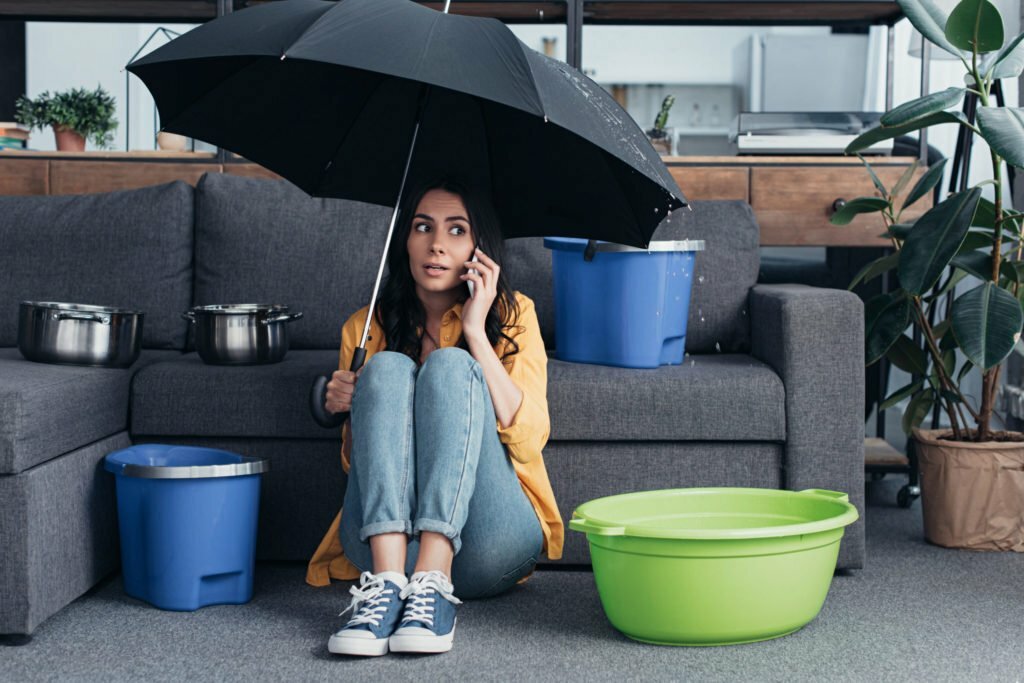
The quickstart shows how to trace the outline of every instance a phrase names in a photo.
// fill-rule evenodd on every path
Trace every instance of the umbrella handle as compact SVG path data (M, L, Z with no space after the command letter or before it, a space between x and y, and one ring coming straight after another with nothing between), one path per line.
M316 378L312 386L310 394L310 408L313 418L321 427L335 429L341 427L349 416L348 412L338 413L328 412L325 406L326 402L327 386L330 380L330 376L322 375ZM350 371L358 371L365 361L366 349L358 346L354 351Z

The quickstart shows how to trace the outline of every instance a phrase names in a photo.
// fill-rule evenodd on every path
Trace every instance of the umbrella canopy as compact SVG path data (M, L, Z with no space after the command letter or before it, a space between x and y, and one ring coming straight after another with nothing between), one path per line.
M526 46L500 20L445 14L407 0L290 0L255 6L202 25L126 67L144 81L156 100L164 130L189 136L226 148L283 176L313 196L345 198L394 207L418 119L421 124L408 176L412 178L447 170L489 192L507 237L563 235L645 246L667 212L686 205L685 197L640 128L608 93L583 74Z

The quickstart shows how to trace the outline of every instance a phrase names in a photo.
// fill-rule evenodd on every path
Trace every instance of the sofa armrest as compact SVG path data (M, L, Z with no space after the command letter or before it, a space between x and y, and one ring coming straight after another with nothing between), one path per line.
M848 528L841 545L840 568L862 567L864 552L864 422L864 323L863 304L857 296L847 291L796 285L755 285L750 292L752 355L771 366L782 378L786 397L786 439L784 461L784 481L787 489L821 488L845 492L861 514L860 521Z

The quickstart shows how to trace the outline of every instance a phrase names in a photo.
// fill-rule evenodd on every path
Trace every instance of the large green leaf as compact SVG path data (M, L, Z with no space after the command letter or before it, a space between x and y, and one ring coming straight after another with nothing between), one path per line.
M1004 37L1003 23L998 10L987 0L962 0L951 12L945 27L945 36L954 46L969 51L973 50L982 53L997 51L1002 48Z
M866 364L871 365L882 357L908 326L911 312L911 301L901 289L895 292L882 294L869 300L865 305L866 332Z
M982 280L990 280L992 276L992 260L990 254L980 251L962 251L953 257L950 263L953 266L961 269Z
M910 435L914 427L919 427L934 405L935 399L935 393L933 389L929 388L925 388L913 397L904 414L902 420L902 428L907 435Z
M977 121L982 135L992 149L1011 165L1019 168L1024 167L1024 110L1018 108L1000 107L979 107L977 111Z
M895 341L886 354L886 358L896 367L914 376L924 377L928 372L929 357L926 352L904 333Z
M880 123L884 126L890 126L901 125L927 115L947 109L960 102L966 90L960 87L951 87L943 91L927 95L918 99L907 102L884 114L880 119Z
M835 225L846 225L850 223L856 215L863 213L877 212L888 208L888 202L884 199L876 197L859 197L845 203L830 219L830 222Z
M900 196L903 190L913 177L920 164L919 160L915 159L913 163L909 166L901 176L897 183L892 190L891 196L896 197Z
M958 253L964 253L980 249L991 249L994 241L992 235L986 232L972 230L967 233Z
M993 79L1017 78L1024 70L1024 44L1021 43L1024 38L1024 33L1021 33L1003 48L999 53L995 61L994 66Z
M968 126L968 121L962 112L957 111L953 112L943 111L927 115L897 126L877 126L861 134L848 145L844 151L848 154L854 154L860 152L881 141L897 137L926 127L948 123L960 123Z
M1012 350L1019 339L1024 317L1020 304L1013 295L991 282L986 282L958 297L954 302L952 312L952 330L964 353L972 363L986 370L1000 363Z
M879 410L887 410L917 391L923 383L925 379L921 379L914 381L909 384L896 391L884 400L879 406Z
M862 281L867 282L880 275L896 267L899 259L899 253L895 251L869 263L861 269L849 284L848 289L851 290L855 287Z
M972 226L977 227L982 227L992 229L995 223L995 207L992 201L984 197L979 200L978 207L972 221Z
M945 165L949 158L944 158L929 169L915 185L907 197L903 204L903 209L907 208L923 196L931 191L942 179Z
M898 4L913 26L926 38L934 44L952 54L964 58L969 56L952 44L945 36L945 28L948 18L945 12L930 0L897 0Z
M931 209L919 218L904 243L900 253L899 275L902 286L910 293L920 296L932 287L957 252L969 229L981 194L981 188L973 188L968 191L956 194Z

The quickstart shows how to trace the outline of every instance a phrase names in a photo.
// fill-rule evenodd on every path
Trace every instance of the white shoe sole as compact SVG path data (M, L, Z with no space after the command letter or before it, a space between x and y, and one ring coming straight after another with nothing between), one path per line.
M389 652L389 638L372 639L332 636L329 641L328 646L329 652L336 654L364 656L381 656Z
M389 639L390 652L411 653L440 653L450 651L453 646L455 627L457 623L456 619L450 632L443 636L432 636L393 634Z

